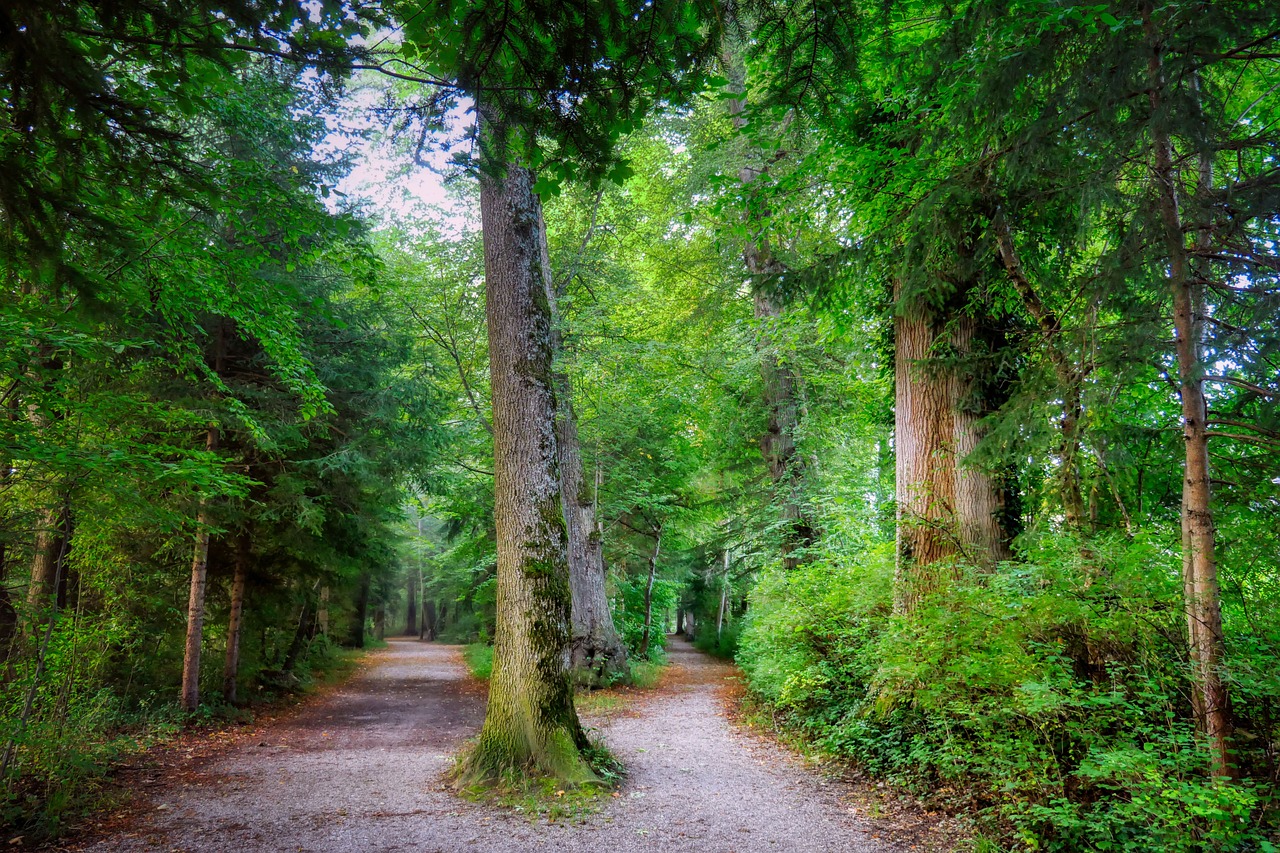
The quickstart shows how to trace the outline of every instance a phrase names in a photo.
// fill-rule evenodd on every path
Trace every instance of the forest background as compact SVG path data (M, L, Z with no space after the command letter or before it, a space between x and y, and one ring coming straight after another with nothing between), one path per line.
M501 104L528 133L513 142L545 226L559 474L574 599L570 641L579 689L617 681L657 661L668 629L742 665L754 707L825 756L969 819L984 849L1274 851L1280 613L1280 300L1277 50L1280 10L1267 3L842 3L606 4L601 21L652 13L676 35L627 103L593 100L571 80ZM233 719L338 667L346 649L399 632L484 647L498 622L494 431L482 226L468 211L495 174L475 128L475 88L504 91L463 60L498 29L515 60L552 45L602 68L635 50L526 3L497 23L484 2L428 7L114 2L15 5L1 14L0 242L6 282L0 294L0 731L4 821L23 832L55 834L100 800L112 762L194 720ZM384 163L392 187L434 167L449 197L424 206L380 186L381 204L361 203L356 155Z

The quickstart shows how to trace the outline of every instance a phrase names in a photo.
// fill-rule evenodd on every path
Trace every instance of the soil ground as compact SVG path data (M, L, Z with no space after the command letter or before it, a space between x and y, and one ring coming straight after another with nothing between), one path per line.
M769 739L752 735L730 722L727 702L738 672L673 637L667 645L672 666L659 690L628 693L613 713L584 717L629 769L623 786L596 814L553 822L458 798L443 784L453 756L483 721L485 687L467 674L457 647L400 640L373 654L364 670L343 685L303 704L297 711L204 746L191 747L168 766L141 768L120 783L139 789L129 807L60 847L78 851L417 851L423 853L462 851L636 851L884 853L915 848L910 837L890 841L844 784L824 777Z

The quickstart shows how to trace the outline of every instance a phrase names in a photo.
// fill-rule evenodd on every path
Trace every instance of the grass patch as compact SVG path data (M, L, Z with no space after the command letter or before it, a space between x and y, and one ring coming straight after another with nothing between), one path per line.
M629 663L630 670L628 682L631 686L641 689L652 689L658 686L667 665L664 659L663 661L633 661Z
M579 691L575 696L575 705L580 714L609 715L623 708L626 703L625 697L616 693L605 690L594 690L590 691Z
M464 660L472 675L483 680L487 680L492 676L494 651L493 646L483 643L472 643L463 647L462 652Z

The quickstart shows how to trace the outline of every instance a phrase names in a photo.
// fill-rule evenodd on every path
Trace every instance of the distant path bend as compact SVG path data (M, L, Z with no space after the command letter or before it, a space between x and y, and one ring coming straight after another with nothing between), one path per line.
M373 657L372 666L344 686L306 704L299 712L265 726L181 779L163 780L141 805L142 817L111 834L69 846L86 851L271 851L382 851L514 853L542 849L583 853L686 850L701 853L754 853L759 850L811 853L889 853L897 848L871 838L867 827L840 802L838 791L775 744L734 731L726 718L722 690L738 670L702 655L682 640L670 639L667 647L673 668L662 691L647 695L608 720L591 721L630 771L620 796L582 823L536 823L507 811L459 800L440 784L454 753L482 722L484 693L467 675L457 648L398 639Z

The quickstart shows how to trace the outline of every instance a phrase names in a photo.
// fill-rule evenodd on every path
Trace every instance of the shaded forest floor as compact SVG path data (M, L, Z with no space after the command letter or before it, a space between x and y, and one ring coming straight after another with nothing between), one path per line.
M272 720L229 733L206 734L156 754L118 778L134 794L128 806L83 828L81 836L63 840L58 849L81 851L332 851L410 849L425 851L521 851L543 848L570 851L698 851L702 853L748 853L752 851L885 851L947 849L927 821L866 818L880 810L867 791L821 775L772 741L730 721L738 671L673 638L668 645L671 668L656 691L625 691L586 703L585 720L627 766L628 776L620 790L595 813L554 821L456 797L442 782L455 753L483 721L485 685L468 676L457 647L398 640L370 656L368 665L349 681Z

